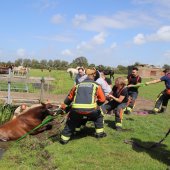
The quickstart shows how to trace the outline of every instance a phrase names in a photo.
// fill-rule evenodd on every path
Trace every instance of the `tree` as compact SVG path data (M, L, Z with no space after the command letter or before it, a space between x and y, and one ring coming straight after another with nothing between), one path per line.
M128 73L128 67L122 66L123 65L118 65L116 71L115 69L115 73L126 74Z
M170 66L170 65L166 64L164 64L163 68L166 69L168 68L169 70Z
M73 62L69 65L76 67L79 66L87 67L88 65L88 61L85 57L81 56L83 57L79 57L72 61Z
M91 64L87 67L91 68L95 68L96 67L95 64Z
M40 66L40 64L38 60L34 59L32 61L32 68L41 68L42 69Z
M23 64L23 60L24 59L20 58L14 61L16 62L14 63L16 67L17 66L21 66Z
M32 65L31 59L24 59L23 62L23 66L26 67L31 67Z
M47 69L47 60L43 59L45 60L41 60L40 63L41 69Z
M49 66L47 67L53 68L54 63L53 60L49 60L47 64Z

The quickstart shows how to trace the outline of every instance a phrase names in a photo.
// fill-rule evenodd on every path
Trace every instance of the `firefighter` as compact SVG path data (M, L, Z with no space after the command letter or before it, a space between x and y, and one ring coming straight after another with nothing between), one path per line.
M165 83L165 88L166 86L165 90L162 91L158 96L156 100L154 109L151 111L154 113L161 113L166 112L167 104L168 106L168 101L170 98L170 69L166 69L163 71L165 75L163 76L159 79L158 79L148 82L144 83L147 85L157 83L164 81Z
M105 104L105 108L109 113L112 110L116 111L115 112L115 124L116 130L121 130L122 128L122 122L124 110L126 108L128 100L128 91L126 87L126 82L124 78L120 77L119 77L115 79L115 85L114 85L112 90L112 94L109 94L109 96L111 100L107 103Z
M103 115L101 114L100 107L105 101L106 99L102 89L100 85L97 84L94 80L94 79L96 75L96 70L94 69L86 69L87 79L86 79L73 87L70 92L66 98L64 102L64 104L71 107L68 119L64 128L62 132L61 131L60 143L63 144L67 144L70 139L71 136L74 132L76 127L79 125L83 118L86 118L93 121L94 123L96 132L95 135L96 138L101 138L106 136L106 133L104 132L103 121Z
M125 113L128 114L132 113L132 109L133 110L135 106L135 102L138 96L138 87L133 87L134 85L138 85L137 84L142 82L142 80L140 76L138 74L138 69L139 68L136 67L132 68L132 70L131 74L127 76L128 83L127 88L128 86L129 103L127 108L126 109Z

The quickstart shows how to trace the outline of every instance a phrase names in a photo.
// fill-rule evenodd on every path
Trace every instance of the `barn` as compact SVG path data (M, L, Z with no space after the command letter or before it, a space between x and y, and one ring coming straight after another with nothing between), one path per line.
M136 67L140 70L138 71L140 76L143 78L155 78L153 79L159 78L164 75L163 70L165 69L162 69L162 68L151 65L145 64L141 64L137 66L134 67ZM128 69L128 74L130 74L132 70L132 68L135 66L129 66Z

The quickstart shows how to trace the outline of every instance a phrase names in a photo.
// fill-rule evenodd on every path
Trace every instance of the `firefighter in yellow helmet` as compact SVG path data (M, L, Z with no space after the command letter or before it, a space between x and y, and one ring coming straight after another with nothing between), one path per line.
M76 126L77 127L84 117L93 121L95 126L96 131L95 136L97 138L105 137L106 133L104 132L103 121L103 115L101 114L100 107L105 101L106 99L102 89L100 85L97 84L94 80L94 79L96 75L96 70L94 69L86 69L87 78L82 82L79 83L72 88L70 92L66 98L64 102L66 106L71 106L71 107L68 119L65 127L61 133L60 143L65 145L69 141L71 136L75 130Z

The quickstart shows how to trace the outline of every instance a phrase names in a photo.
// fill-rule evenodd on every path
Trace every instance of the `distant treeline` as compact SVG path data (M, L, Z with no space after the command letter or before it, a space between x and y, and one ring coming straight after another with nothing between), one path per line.
M114 69L115 71L115 73L126 74L128 73L128 66L119 65L115 68L111 67L112 66L105 66L101 64L102 65L89 64L87 59L84 57L76 57L70 64L69 62L57 59L55 60L50 60L42 59L44 60L28 59L23 59L21 58L17 59L13 62L9 61L7 62L0 62L0 66L10 66L12 65L17 67L22 65L22 66L31 68L36 69L42 69L59 70L65 70L70 67L76 68L78 66L83 66L84 68L91 67L99 68L99 67L103 69L113 70ZM137 62L132 66L136 66L141 65L139 64L141 63ZM163 67L164 68L170 67L170 65L165 64Z

